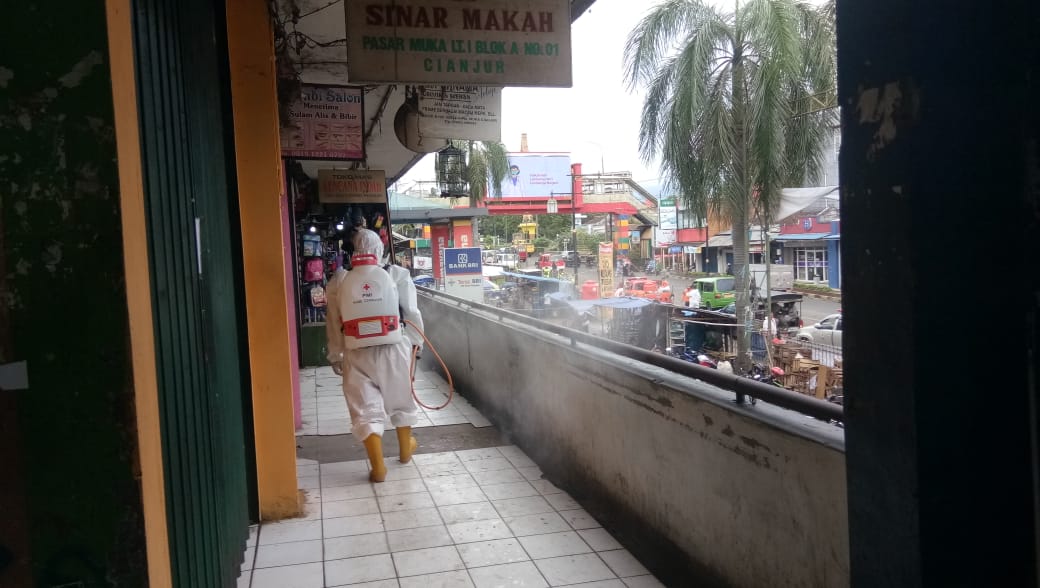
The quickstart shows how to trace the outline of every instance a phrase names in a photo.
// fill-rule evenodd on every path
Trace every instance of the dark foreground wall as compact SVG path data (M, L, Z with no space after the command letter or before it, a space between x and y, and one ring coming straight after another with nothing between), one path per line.
M147 586L139 488L134 472L135 448L117 174L104 2L61 2L40 4L32 2L5 3L0 33L0 363L28 361L30 389L0 393L0 586L104 585ZM5 569L3 549L11 558Z
M628 548L645 561L664 563L669 585L719 586L829 588L848 586L848 538L843 440L840 430L800 415L762 405L742 410L732 404L732 396L714 387L626 358L578 344L573 347L568 339L422 294L420 300L428 335L447 363L460 391L477 405L517 444L536 460L549 478L574 494L586 507L632 526Z

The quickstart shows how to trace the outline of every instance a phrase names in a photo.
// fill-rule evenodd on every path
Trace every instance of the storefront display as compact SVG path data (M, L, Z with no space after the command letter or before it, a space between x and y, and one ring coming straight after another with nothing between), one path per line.
M300 361L303 366L325 365L326 361L325 324L327 305L334 302L328 299L326 287L334 272L342 266L349 269L349 259L352 252L351 239L356 230L366 228L376 232L382 240L386 251L391 251L393 236L385 194L381 200L373 199L371 185L356 183L362 188L355 199L351 197L351 185L348 181L337 184L340 190L334 202L321 201L319 177L323 170L313 176L304 173L303 166L292 160L287 160L288 179L287 192L290 198L290 210L292 225L295 229L294 256L294 283L298 312L297 321L300 344Z
M795 266L796 274L795 279L799 281L812 281L827 282L828 278L828 264L827 249L823 248L797 248L795 251Z

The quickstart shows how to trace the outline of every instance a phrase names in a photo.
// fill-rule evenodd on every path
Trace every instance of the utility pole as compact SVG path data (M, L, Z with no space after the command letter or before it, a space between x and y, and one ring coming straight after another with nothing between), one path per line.
M578 244L576 229L576 212L575 197L572 189L571 198L572 220L572 254L574 257L574 281L575 289L577 292L578 281L579 283L578 272L580 265L580 257L577 250Z
M576 231L576 207L573 189L570 193L558 192L551 192L550 197L554 199L556 195L570 195L571 214L572 218L571 243L572 248L570 252L574 259L574 286L578 287L578 272L580 261L577 250L578 245Z

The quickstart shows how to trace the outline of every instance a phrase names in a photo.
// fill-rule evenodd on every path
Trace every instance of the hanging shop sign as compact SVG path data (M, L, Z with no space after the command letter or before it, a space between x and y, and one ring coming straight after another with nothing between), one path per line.
M281 140L282 156L303 159L361 160L365 158L363 134L363 89L359 87L327 86L322 85L302 85L298 98L290 104L287 126L281 128Z
M599 275L599 291L601 297L608 297L613 295L614 289L613 243L599 243L598 269Z
M478 3L452 0L355 0L345 3L348 73L351 83L429 83L515 86L568 87L572 86L570 0L484 0Z
M386 179L384 170L347 170L319 169L318 174L318 189L319 201L323 203L335 203L386 204Z
M501 141L501 121L500 116L502 104L500 88L474 86L419 86L418 91L418 102L419 106L418 129L420 137L482 141Z

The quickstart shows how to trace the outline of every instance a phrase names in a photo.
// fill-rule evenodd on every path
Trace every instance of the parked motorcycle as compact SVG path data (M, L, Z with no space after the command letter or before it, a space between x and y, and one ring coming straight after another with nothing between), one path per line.
M695 353L684 347L679 346L677 347L669 347L666 352L672 356L693 363L714 369L718 369L718 363L707 355L702 353Z
M784 375L783 369L775 366L767 369L764 365L756 363L752 365L750 372L747 377L760 382L779 387L783 387L780 381Z

